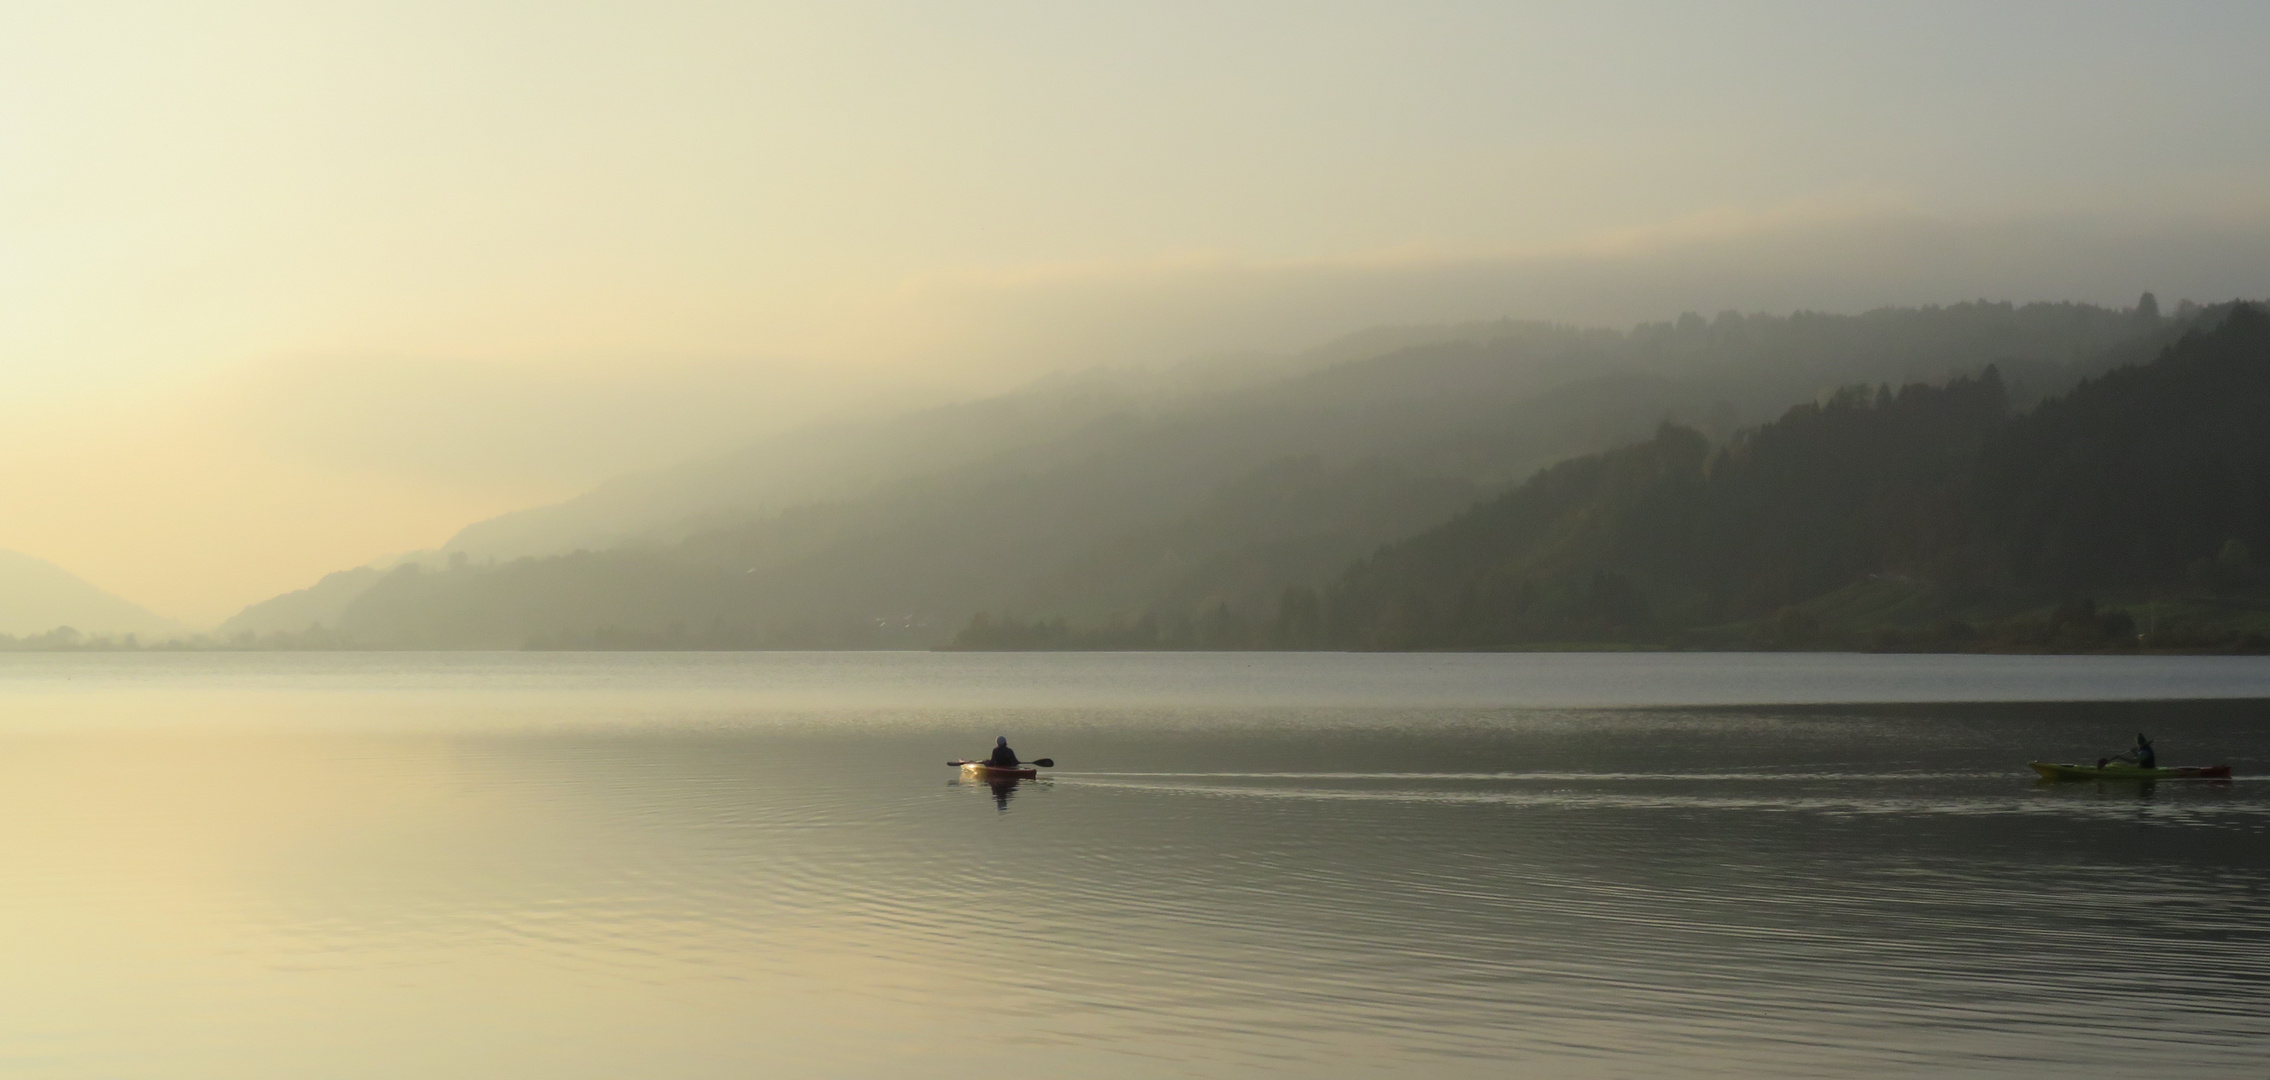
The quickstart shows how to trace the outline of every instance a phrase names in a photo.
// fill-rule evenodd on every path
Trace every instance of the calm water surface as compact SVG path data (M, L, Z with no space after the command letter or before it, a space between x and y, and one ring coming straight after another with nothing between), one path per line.
M93 655L0 655L0 1072L31 1077L743 1077L795 1070L814 1076L2270 1076L2270 780L2270 662L2237 658L1972 658L1835 656ZM2094 759L2148 730L2167 760L2230 762L2242 777L2229 783L2038 784L2027 758ZM1012 789L962 783L945 759L981 752L997 732L1061 767Z

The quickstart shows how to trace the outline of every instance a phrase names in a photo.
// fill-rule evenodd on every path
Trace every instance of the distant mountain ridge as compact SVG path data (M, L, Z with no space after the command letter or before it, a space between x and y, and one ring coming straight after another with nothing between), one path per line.
M2111 370L2023 411L1996 368L1936 385L1853 387L1719 444L1693 429L1666 422L1652 439L1553 465L1512 490L1362 558L1320 588L1291 587L1261 616L1225 608L1184 624L978 618L957 637L966 648L1229 648L1484 649L1584 645L2101 651L2146 648L2270 651L2270 564L2255 557L2270 546L2270 313L2239 304L2212 315L2149 363Z
M888 421L768 440L738 455L608 484L582 500L472 526L452 541L461 563L366 576L331 628L346 641L405 647L845 647L941 645L976 612L1095 619L1234 610L1258 618L1288 586L1319 584L1378 546L1414 535L1564 459L1643 439L1667 418L1722 440L1744 425L1849 385L1948 381L1997 365L2007 395L2021 406L2112 368L2144 361L2181 332L2190 319L2077 304L1975 304L1838 315L1684 317L1623 332L1528 323L1491 323L1434 332L1402 331L1385 353L1248 366L1217 380L1065 376L1012 395ZM580 552L512 554L570 538Z
M1883 309L1857 316L1688 317L1623 333L1513 320L1365 330L1301 354L1184 365L1162 372L1110 371L1056 375L1018 392L881 419L845 423L769 437L730 453L615 479L567 502L517 511L467 526L441 546L479 560L607 549L627 543L666 543L801 504L856 497L896 478L935 472L1071 437L1109 417L1251 406L1257 397L1285 395L1291 408L1372 394L1381 402L1458 399L1469 388L1477 405L1494 406L1587 377L1715 378L1736 415L1759 416L1857 377L1896 383L1937 379L1999 360L2032 396L2069 386L2085 364L2144 360L2150 350L2106 357L2113 341L2138 329L2133 320L2106 309L2074 304L1978 304L1930 309ZM1658 391L1629 404L1657 411L1683 404ZM1519 465L1539 464L1565 448L1555 447ZM1506 361L1527 354L1532 368Z
M1052 375L1018 391L884 418L840 423L764 438L734 451L662 469L618 477L566 502L512 512L465 527L440 549L489 560L607 549L627 543L669 543L758 514L818 500L852 498L900 476L943 470L1010 450L1058 440L1113 415L1141 412L1407 348L1446 341L1487 340L1521 324L1504 321L1443 326L1382 327L1361 331L1297 354L1229 357L1190 362L1155 372L1112 370Z
M367 566L331 573L309 588L288 593L251 605L219 626L214 633L225 642L252 636L301 633L313 629L335 627L350 604L379 580L385 573L376 567Z
M2191 609L2217 602L2229 643L2270 648L2270 608L2254 595L2270 583L2252 556L2270 545L2270 314L2238 304L2212 329L2191 333L2152 362L2102 374L2028 412L2015 412L1999 375L1849 394L1792 412L1716 451L1697 433L1669 426L1649 442L1562 464L1516 490L1363 560L1319 598L1322 637L1361 648L1500 647L1528 641L1659 641L1761 618L1748 632L1762 643L1960 647L1983 638L2002 646L2135 647L2182 631L2205 645L2221 638L2104 603L2165 594ZM2031 623L2013 614L2061 605Z
M65 626L83 635L136 635L157 640L188 634L185 626L102 590L47 561L18 552L0 549L0 634L23 636L44 634Z

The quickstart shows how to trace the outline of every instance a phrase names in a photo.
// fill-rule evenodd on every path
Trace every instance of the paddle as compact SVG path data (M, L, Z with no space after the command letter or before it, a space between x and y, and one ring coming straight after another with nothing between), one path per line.
M1052 758L1043 758L1030 761L1020 761L1019 765L1031 765L1043 768L1053 768L1055 764ZM948 762L949 766L957 767L972 764L987 765L991 762L976 760L955 760Z
M2109 756L2101 756L2098 760L2095 767L2099 769L2103 769L2113 765L2142 769L2153 768L2161 768L2155 764L2151 766L2144 765L2141 759L2132 751L2127 751Z

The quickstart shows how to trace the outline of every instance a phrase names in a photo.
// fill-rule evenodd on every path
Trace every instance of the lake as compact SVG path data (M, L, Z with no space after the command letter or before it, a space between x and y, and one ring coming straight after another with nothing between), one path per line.
M1670 654L150 654L0 654L0 1070L12 1076L114 1078L959 1076L1108 1077L2265 1076L2270 1044L2270 658ZM2038 783L2027 759L2088 760L2122 749L2144 730L2168 763L2231 763L2236 781L2144 784ZM1059 766L1014 787L963 782L947 759L984 753L997 733Z

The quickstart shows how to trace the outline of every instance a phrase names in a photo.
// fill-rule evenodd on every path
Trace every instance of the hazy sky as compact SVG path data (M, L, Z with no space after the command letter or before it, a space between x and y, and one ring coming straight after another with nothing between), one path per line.
M435 545L465 522L820 413L992 388L1050 366L1171 360L1207 351L1300 347L1373 322L1518 316L1618 323L1691 309L1839 308L1973 298L2130 300L2142 288L2203 300L2270 293L2270 4L2244 3L1182 3L261 3L0 4L0 485L0 545L47 558L165 614L210 623L248 602L390 551Z

